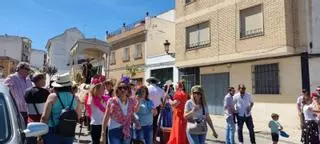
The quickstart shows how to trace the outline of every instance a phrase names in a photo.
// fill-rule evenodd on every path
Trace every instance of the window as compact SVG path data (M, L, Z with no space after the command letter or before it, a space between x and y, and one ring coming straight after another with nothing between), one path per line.
M111 54L110 60L110 64L113 64L111 65L116 64L116 62L115 51L112 51Z
M185 4L189 4L193 2L195 0L185 0Z
M138 44L136 45L135 46L135 53L134 57L135 59L142 58L142 44Z
M0 126L2 130L0 132L0 143L6 143L10 138L12 134L11 130L10 119L8 109L6 102L4 98L4 94L2 93L0 93Z
M130 59L130 51L129 50L131 49L127 48L122 49L124 50L123 53L123 61L129 61Z
M257 94L279 94L280 92L279 72L279 67L277 63L273 63L275 64L271 64L257 65L253 66L253 89L256 95Z
M190 74L188 75L182 75L181 78L182 79L185 81L185 88L188 93L191 94L191 89L195 84L196 86L196 75L194 74Z
M205 47L206 47L210 46L211 41L210 38L210 33L209 22L206 22L202 23L188 27L186 29L186 48L187 50L190 49Z
M259 36L263 35L263 17L262 10L262 6L261 4L259 5L245 9L240 11L240 38L244 38L251 37Z

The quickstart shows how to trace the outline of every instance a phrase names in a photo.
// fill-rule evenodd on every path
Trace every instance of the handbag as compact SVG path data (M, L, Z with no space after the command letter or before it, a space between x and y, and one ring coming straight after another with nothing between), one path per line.
M191 134L200 135L202 135L207 133L207 123L206 119L198 119L196 120L192 119L188 119L187 127L187 131ZM205 110L203 106L203 103L202 106L202 112L204 116L205 114Z

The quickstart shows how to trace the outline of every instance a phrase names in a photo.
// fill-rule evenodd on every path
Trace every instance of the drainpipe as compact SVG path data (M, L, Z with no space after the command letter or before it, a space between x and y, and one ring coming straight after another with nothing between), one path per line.
M311 11L309 3L310 5L310 0L305 0L305 6L304 4L305 13L306 35L306 46L304 52L301 53L301 66L302 84L302 88L307 90L310 94L310 85L309 60L309 52L311 49L310 50L311 36L310 18Z

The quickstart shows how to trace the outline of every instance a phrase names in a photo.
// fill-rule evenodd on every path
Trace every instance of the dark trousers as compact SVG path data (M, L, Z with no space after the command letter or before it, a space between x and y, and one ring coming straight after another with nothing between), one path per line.
M92 144L100 144L100 140L101 136L102 125L91 125L91 132Z
M251 143L254 144L255 144L255 137L254 130L254 126L252 118L252 116L247 117L243 117L239 116L237 117L238 131L238 138L239 142L243 143L243 127L244 123L245 123L249 131L250 139Z
M157 123L158 125L157 121L158 123L158 119L160 112L160 106L159 106L155 108L157 109L157 115L153 117L153 138L155 142L158 132L157 134L158 127Z

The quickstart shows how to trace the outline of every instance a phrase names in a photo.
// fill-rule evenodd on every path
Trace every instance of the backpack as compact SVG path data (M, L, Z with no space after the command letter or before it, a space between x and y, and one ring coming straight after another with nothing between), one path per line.
M71 103L69 107L65 107L60 98L58 94L57 95L57 96L62 107L61 112L60 110L59 123L54 128L55 134L64 137L73 137L75 136L75 132L77 121L77 114L75 110L71 108L74 100L74 95L71 102ZM53 119L52 121L54 122Z

